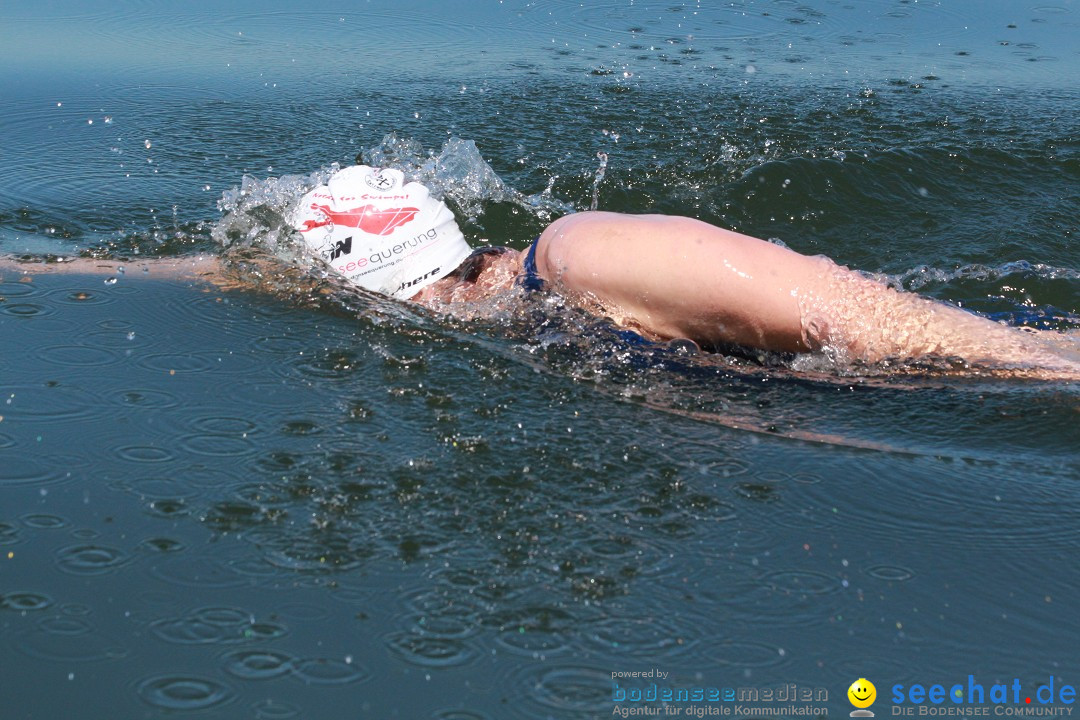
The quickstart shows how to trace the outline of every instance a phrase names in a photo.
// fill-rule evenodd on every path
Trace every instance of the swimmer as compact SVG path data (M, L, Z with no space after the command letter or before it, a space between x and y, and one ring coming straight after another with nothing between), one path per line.
M829 352L839 363L894 364L934 358L1034 377L1080 379L1080 363L1060 355L1041 333L1005 326L950 305L894 289L821 257L805 256L781 246L685 217L588 211L567 215L551 223L526 251L487 247L473 250L466 242L450 210L420 183L406 181L402 172L359 165L340 170L301 199L290 220L316 261L354 285L441 312L518 288L525 293L549 288L576 304L650 340L688 339L709 348L737 346L746 350L785 353ZM127 265L129 274L140 267L152 276L197 279L228 285L218 257L149 260ZM7 261L0 268L80 273L112 272L116 263L81 259L35 266Z

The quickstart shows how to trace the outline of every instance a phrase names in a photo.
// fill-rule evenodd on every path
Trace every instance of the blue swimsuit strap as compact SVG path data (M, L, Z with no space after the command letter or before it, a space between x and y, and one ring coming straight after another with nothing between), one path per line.
M535 255L539 237L530 244L523 261L524 274L520 276L517 281L522 288L529 292L543 290L545 286L544 280L539 276L536 265ZM656 342L647 339L634 331L625 329L616 329L615 334L624 341L632 345L649 346L657 346Z
M544 281L538 274L535 257L536 249L539 240L539 236L530 245L526 253L523 263L524 275L520 276L518 280L518 284L527 291L538 291L544 289Z

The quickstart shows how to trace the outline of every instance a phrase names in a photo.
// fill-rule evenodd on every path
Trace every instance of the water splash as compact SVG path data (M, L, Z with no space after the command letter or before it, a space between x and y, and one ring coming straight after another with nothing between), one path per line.
M255 247L262 249L285 261L297 261L303 258L303 243L299 242L287 218L299 199L311 189L325 182L339 167L336 163L307 175L289 175L259 179L249 175L244 176L240 186L225 191L217 204L224 217L212 227L211 236L222 248Z
M599 193L599 189L605 175L608 162L608 157L606 153L598 151L597 156L600 161L593 183L592 192L592 198L590 210L594 211L598 209Z
M391 167L402 171L408 180L420 182L428 186L435 198L451 198L470 220L482 214L484 202L510 202L546 220L553 213L567 213L576 210L571 204L552 198L549 187L545 192L527 195L506 184L481 154L474 141L453 137L447 140L439 152L425 150L422 144L412 138L401 138L392 133L385 136L378 145L364 150L358 155L357 160L376 167Z
M947 270L926 265L920 265L898 274L883 276L884 281L909 290L917 290L933 284L945 284L958 280L994 281L1017 275L1039 278L1045 280L1080 280L1080 270L1052 266L1047 264L1019 260L1007 262L996 266L980 264L966 264L952 270Z
M527 195L508 185L483 158L474 141L457 138L447 140L440 152L426 151L418 141L389 134L377 145L361 152L357 160L377 167L391 167L401 170L409 181L418 181L428 186L434 197L452 199L462 216L459 220L469 222L482 215L487 202L510 203L546 222L552 215L576 211L573 206L551 196L550 185L539 193ZM240 186L225 191L217 204L224 217L211 228L211 236L222 248L257 248L289 263L308 262L305 250L287 220L299 199L312 188L325 182L339 167L336 163L306 175L287 175L262 179L245 174Z

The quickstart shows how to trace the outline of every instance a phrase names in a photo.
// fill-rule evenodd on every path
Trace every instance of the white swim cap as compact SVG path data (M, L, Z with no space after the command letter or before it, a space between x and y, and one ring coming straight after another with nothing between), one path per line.
M376 169L359 164L334 173L324 185L318 186L305 195L290 222L302 235L307 245L335 270L356 285L400 299L408 299L420 290L451 273L472 252L445 203L431 197L428 188L417 182L404 183L404 173L395 169Z

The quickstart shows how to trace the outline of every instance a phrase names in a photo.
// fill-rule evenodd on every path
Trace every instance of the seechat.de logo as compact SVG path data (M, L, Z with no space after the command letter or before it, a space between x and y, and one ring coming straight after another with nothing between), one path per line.
M860 678L849 686L847 694L849 700L856 709L850 713L850 717L863 718L870 717L874 717L874 713L867 709L876 701L876 688L871 682L864 678Z

